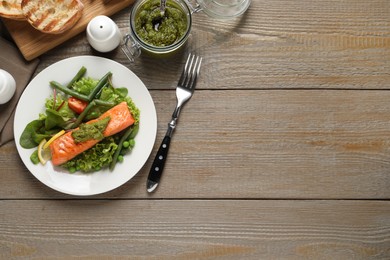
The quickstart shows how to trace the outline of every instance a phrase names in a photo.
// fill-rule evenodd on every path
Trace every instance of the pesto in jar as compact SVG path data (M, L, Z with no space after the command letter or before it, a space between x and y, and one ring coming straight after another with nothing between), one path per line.
M160 0L150 0L141 5L135 17L135 29L139 38L148 44L159 47L169 46L180 40L185 34L187 30L187 18L185 13L178 4L168 0L166 6L165 13L161 15L160 6Z

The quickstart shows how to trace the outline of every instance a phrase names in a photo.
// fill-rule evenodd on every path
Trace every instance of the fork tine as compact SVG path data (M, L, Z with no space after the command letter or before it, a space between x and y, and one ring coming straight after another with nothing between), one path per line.
M192 70L195 57L195 56L194 54L191 58L189 65L186 69L187 69L186 72L186 77L184 82L183 83L182 87L187 88L185 89L189 89L189 84L192 77Z
M190 64L190 60L192 63L191 59L192 61L192 54L190 53L187 59L186 63L184 67L180 78L179 81L178 85L181 86L183 86L187 78L188 67Z
M197 55L195 62L195 64L192 71L191 76L191 80L188 87L189 89L193 90L196 84L196 81L200 71L200 67L202 62L202 58L198 56Z
M191 56L190 55L187 61L188 61L186 64L185 69L183 72L183 77L179 82L179 86L180 86L189 90L193 92L195 84L196 83L197 77L200 71L201 61L202 63L202 58L198 56L194 55Z

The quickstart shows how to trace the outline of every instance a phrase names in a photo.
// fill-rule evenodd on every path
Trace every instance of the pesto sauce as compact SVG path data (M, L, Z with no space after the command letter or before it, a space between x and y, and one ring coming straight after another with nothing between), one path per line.
M145 2L141 7L139 11L136 15L135 20L135 29L139 38L148 44L159 47L169 46L180 40L185 34L187 30L187 23L188 23L186 15L182 9L176 4L168 0L164 14L162 15L159 8L160 4L160 0L153 0Z
M81 124L80 127L72 132L72 137L74 138L75 142L75 143L79 143L87 141L92 139L101 141L100 140L104 139L104 137L103 133L107 126L110 120L110 117L105 117L105 118L89 124Z

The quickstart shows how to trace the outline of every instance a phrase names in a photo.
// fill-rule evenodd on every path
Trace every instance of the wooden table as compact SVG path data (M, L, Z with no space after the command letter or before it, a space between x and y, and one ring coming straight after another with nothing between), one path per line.
M192 34L183 52L171 58L158 60L144 55L131 65L119 50L104 55L91 50L84 33L42 56L36 74L58 60L77 55L94 55L108 57L125 65L138 75L148 88L154 100L158 117L157 139L152 154L143 169L126 184L108 193L84 198L61 194L43 185L23 166L13 141L0 148L0 259L98 259L221 259L390 259L390 0L336 0L310 1L254 0L244 17L231 21L214 20L201 13L195 14ZM162 182L156 193L146 193L146 180L153 158L166 130L175 102L175 86L188 51L205 57L196 93L184 109L174 137ZM128 29L128 8L112 17L125 33Z

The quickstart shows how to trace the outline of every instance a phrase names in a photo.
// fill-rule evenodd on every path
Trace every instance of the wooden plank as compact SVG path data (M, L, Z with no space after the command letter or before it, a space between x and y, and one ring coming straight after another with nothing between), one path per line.
M390 237L390 201L259 201L223 200L219 201L199 200L114 200L110 201L104 200L36 200L16 201L2 200L0 206L2 210L0 214L0 257L6 259L21 257L25 258L88 259L96 259L100 257L107 259L279 259L388 259L390 255L389 249Z
M82 1L84 5L83 15L73 28L63 33L54 35L42 33L34 28L25 21L18 21L7 19L3 19L4 23L16 44L26 60L31 60L61 44L80 33L83 32L92 18L98 15L105 15L110 16L130 5L135 1L133 0L123 0L119 1L115 0L85 0L87 1Z
M390 64L390 38L388 33L390 25L390 2L385 0L375 1L355 0L340 1L328 0L319 2L315 1L269 1L257 0L251 5L246 14L242 19L227 23L223 21L213 21L214 26L210 26L210 19L194 19L198 37L202 40L192 39L202 45L196 46L206 53L210 63L208 69L208 81L215 83L211 86L216 89L245 88L356 88L388 88Z
M384 0L369 1L361 0L336 1L332 0L318 1L305 0L299 1L274 1L254 0L243 18L230 21L212 19L201 13L194 14L192 33L187 44L182 52L195 52L203 56L202 74L198 88L211 89L277 89L296 88L357 89L388 89L390 80L390 37L389 33L390 23L390 1ZM56 51L55 55L46 55L37 70L41 70L59 59L75 55L90 54L99 55L111 58L131 68L145 83L151 89L162 89L173 88L178 79L186 55L180 53L169 58L159 59L143 54L134 64L130 64L120 50L107 54L95 53L83 38L78 38ZM129 32L129 12L121 12L114 18L123 33Z
M310 198L386 199L390 198L390 177L388 173L390 165L390 93L386 91L283 90L211 91L199 90L184 109L174 136L161 185L156 193L150 196L146 193L145 185L152 158L164 134L175 103L174 91L151 91L158 113L158 135L154 150L146 165L136 177L125 185L102 197L157 198ZM0 148L0 183L12 183L12 185L4 185L0 191L0 198L42 198L50 194L50 198L63 197L60 193L53 192L38 182L24 167L19 159L13 143Z

